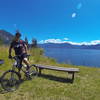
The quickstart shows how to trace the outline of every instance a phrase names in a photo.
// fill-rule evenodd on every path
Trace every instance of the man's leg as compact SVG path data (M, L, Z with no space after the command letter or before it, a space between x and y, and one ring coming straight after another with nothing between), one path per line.
M22 60L19 56L18 58L20 66L18 68L18 73L20 73L22 66Z
M25 70L29 71L30 66L29 62L27 58L24 58L23 61L27 66L27 69Z

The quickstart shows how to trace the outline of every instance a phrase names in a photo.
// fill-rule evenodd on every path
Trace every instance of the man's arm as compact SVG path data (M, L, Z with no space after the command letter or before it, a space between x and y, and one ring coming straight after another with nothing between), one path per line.
M9 50L9 54L11 57L12 48L10 46Z
M25 43L24 47L25 45L25 51L27 54L28 50L27 45Z

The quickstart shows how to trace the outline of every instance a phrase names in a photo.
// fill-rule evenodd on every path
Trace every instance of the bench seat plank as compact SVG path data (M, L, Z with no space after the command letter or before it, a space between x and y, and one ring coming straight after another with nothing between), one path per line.
M79 72L79 69L77 68L67 68L54 66L49 66L39 65L35 65L39 68L44 69L56 70L59 71L72 72Z

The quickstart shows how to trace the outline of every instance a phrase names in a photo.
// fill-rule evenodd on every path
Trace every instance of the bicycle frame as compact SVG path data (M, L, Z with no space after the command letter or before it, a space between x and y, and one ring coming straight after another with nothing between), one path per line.
M24 66L18 57L20 57L20 54L19 56L15 56L11 58L15 60L15 62L13 64L12 70L16 70L14 69L17 68L19 73L20 73L21 69L25 74L26 72L26 68L24 72L23 68L22 70L23 66L25 68L27 67L25 66ZM29 60L29 56L31 55L27 55L27 56Z

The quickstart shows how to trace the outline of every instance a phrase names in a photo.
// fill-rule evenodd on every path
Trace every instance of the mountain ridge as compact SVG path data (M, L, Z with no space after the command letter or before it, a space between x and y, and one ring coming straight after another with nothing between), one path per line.
M62 48L75 49L100 49L100 44L92 45L75 45L68 43L58 43L60 44L56 43L46 43L42 44L39 44L39 47L44 48Z
M10 44L10 43L14 37L11 33L6 31L7 30L0 30L0 38L3 42L3 44Z

